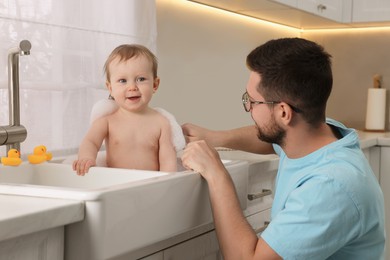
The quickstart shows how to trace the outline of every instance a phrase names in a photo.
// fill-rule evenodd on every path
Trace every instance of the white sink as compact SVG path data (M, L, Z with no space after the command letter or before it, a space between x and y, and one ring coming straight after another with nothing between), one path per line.
M132 259L132 253L153 244L192 230L197 227L212 224L212 215L209 202L207 184L199 174L189 171L170 173L95 167L85 176L77 176L68 164L46 163L38 165L24 163L18 167L0 166L0 194L10 194L56 198L73 199L85 202L85 219L80 222L67 226L65 233L65 255L67 260L82 259L92 259L96 260L117 258ZM243 161L235 161L225 160L224 164L234 180L242 208L246 209L246 198L248 183L248 164Z
M39 196L61 198L89 200L97 199L102 193L117 189L124 184L130 185L135 182L165 176L170 173L151 171L131 171L124 169L116 169L100 167L92 167L86 176L78 176L72 169L70 165L51 163L45 163L36 165L32 165L28 163L23 163L18 167L6 166L0 166L0 193L23 195L34 195L39 194Z

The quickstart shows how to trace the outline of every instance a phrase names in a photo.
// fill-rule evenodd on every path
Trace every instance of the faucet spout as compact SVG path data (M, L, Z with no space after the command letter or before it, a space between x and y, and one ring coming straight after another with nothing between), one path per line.
M7 153L12 147L20 151L20 143L26 139L27 135L27 131L25 127L20 124L20 113L19 90L19 56L28 55L30 54L31 44L28 40L24 40L19 43L19 46L9 49L8 54L8 80L9 102L9 125L0 127L0 145L7 144Z
M19 91L19 55L29 55L31 48L31 44L28 40L24 40L20 42L18 47L11 48L8 52L8 79L9 101L9 124L11 125L20 126L20 114Z

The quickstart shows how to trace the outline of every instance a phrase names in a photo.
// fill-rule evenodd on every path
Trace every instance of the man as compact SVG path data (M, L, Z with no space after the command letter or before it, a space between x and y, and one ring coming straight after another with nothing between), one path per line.
M356 132L325 116L326 104L332 88L332 76L330 56L322 47L313 42L298 38L285 38L270 41L256 48L247 56L247 65L250 70L249 80L242 98L245 111L250 112L255 125L224 131L213 131L189 124L183 125L183 130L189 142L182 156L183 165L200 173L208 183L214 219L221 250L225 259L343 259L384 259L384 243L385 239L383 195L371 169L361 150ZM242 214L231 178L221 162L218 153L211 146L218 146L260 153L277 153L280 159L270 223L259 239Z

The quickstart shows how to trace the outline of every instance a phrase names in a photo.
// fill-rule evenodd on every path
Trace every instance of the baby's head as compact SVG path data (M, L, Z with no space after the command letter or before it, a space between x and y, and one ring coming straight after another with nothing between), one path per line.
M114 59L119 58L119 61L126 61L134 57L137 57L141 55L145 57L152 65L153 78L157 78L157 74L158 64L156 56L147 48L141 45L135 44L125 44L117 47L113 50L107 59L104 65L104 71L106 75L106 81L110 83L110 75L109 66Z

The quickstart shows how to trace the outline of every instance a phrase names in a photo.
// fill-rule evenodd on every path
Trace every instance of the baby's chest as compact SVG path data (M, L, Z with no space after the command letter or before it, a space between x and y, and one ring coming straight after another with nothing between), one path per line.
M140 126L138 127L129 125L131 126L117 127L110 127L108 137L112 145L128 145L126 144L145 146L157 146L161 135L161 129L157 127L153 126Z

